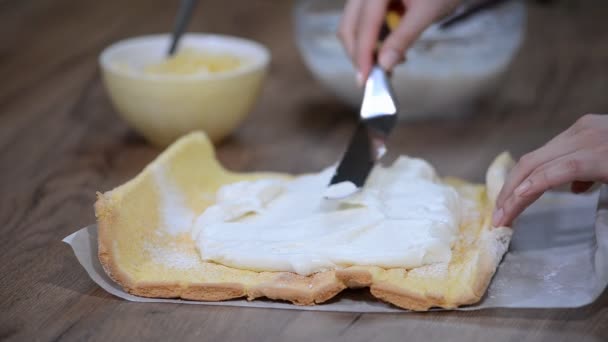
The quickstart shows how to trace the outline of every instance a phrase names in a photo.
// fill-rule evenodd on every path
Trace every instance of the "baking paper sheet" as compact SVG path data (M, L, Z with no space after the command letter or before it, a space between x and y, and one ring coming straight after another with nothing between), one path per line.
M571 308L587 305L599 297L608 283L608 186L603 186L600 194L580 195L548 193L527 210L516 223L510 249L497 271L485 297L478 304L457 309L462 310L476 310L484 308ZM222 302L199 302L179 300L144 298L131 295L125 292L106 275L97 257L97 225L91 225L72 234L63 240L71 246L78 260L94 282L113 295L133 302L157 302L290 309L320 311L359 312L408 312L377 300L365 291L346 291L324 304L306 307L267 300L234 300Z

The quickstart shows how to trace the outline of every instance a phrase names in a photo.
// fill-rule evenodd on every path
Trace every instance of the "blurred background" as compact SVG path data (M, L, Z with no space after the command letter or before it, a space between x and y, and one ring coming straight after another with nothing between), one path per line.
M389 159L402 153L429 159L441 173L482 181L487 165L497 153L509 149L516 157L543 144L587 112L608 112L608 30L605 24L608 13L607 0L512 1L487 11L447 32L428 31L409 53L410 61L395 71L395 88L401 104L401 122L391 138ZM172 30L179 2L147 0L117 1L62 0L0 1L1 42L0 47L0 73L5 81L0 84L0 138L3 174L20 179L31 170L42 168L72 174L95 169L93 178L84 181L96 190L110 188L133 176L162 149L148 143L120 117L102 82L98 58L103 49L122 39L156 33L166 33ZM229 168L242 171L267 170L294 172L315 171L336 161L342 154L354 126L361 91L355 87L353 71L333 33L339 16L341 1L200 0L187 31L237 36L257 41L268 48L272 57L259 94L242 123L218 144L218 157Z

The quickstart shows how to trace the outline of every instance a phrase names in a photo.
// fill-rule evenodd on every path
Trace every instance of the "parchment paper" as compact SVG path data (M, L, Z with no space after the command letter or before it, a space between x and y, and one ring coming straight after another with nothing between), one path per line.
M608 186L603 186L600 194L580 195L548 193L527 210L516 223L510 250L505 256L485 296L480 303L456 310L473 310L502 307L517 308L573 308L590 304L600 296L608 284ZM347 291L328 302L320 305L305 307L267 300L234 300L222 302L200 302L177 300L144 298L131 295L125 292L106 275L97 257L97 225L91 225L72 234L63 240L71 246L78 260L94 282L113 295L130 301L141 302L157 302L290 309L320 311L357 312L408 312L379 301L364 291Z

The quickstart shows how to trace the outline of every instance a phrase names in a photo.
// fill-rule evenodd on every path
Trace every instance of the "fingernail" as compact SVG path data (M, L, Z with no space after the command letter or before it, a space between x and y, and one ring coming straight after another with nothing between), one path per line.
M395 51L395 50L390 49L385 51L380 55L379 62L380 66L386 71L391 70L396 63L401 59L400 54Z
M530 188L532 184L530 180L526 180L526 181L519 185L514 191L517 196L521 196L525 194Z
M361 87L363 86L364 82L363 77L361 73L362 72L357 72L356 77L356 81L358 86Z
M494 227L498 227L504 215L504 211L502 208L498 208L498 209L494 211L492 219L492 223Z

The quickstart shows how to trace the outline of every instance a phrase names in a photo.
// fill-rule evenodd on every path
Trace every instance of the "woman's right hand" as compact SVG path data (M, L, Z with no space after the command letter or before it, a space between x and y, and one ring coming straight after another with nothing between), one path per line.
M357 82L361 86L367 78L373 64L373 54L382 24L385 18L390 0L348 0L339 26L338 35L351 58L357 70ZM459 4L461 0L399 0L403 4L405 12L397 28L393 30L383 43L378 55L378 63L385 70L390 72L399 63L404 61L406 51L427 27L435 21L450 12Z

